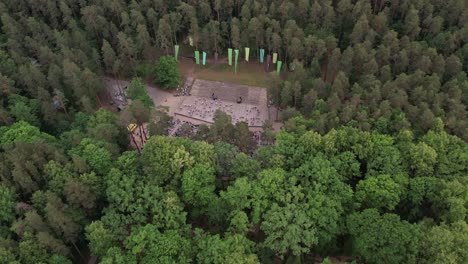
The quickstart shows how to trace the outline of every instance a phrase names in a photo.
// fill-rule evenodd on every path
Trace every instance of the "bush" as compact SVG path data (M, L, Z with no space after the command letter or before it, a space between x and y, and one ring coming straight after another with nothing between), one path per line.
M138 77L145 78L151 75L152 73L151 64L145 62L137 66L136 71L136 76Z
M162 88L169 89L177 87L181 81L181 75L179 70L177 67L177 62L174 57L168 56L163 56L156 62L155 69L155 84L161 86Z
M134 78L128 86L126 96L129 98L133 100L140 100L147 107L153 107L154 103L150 96L149 96L147 92L144 84L141 80L140 78Z

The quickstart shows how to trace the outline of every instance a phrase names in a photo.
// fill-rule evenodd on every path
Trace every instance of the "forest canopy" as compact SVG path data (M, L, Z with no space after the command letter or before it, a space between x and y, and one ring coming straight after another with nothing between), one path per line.
M0 263L80 263L95 255L103 263L302 263L337 261L335 256L345 256L343 262L370 263L468 263L468 231L468 118L468 5L464 0L97 0L2 0L0 8ZM193 59L194 51L206 52L209 58L226 58L229 48L238 49L250 48L251 64L257 63L262 49L269 55L277 54L284 66L280 72L265 73L269 102L280 110L278 117L283 123L281 131L275 134L271 122L264 123L263 146L257 146L245 121L234 124L226 113L216 112L213 126L202 126L194 135L186 125L180 137L166 136L171 117L152 100L145 87L149 74L157 86L175 87L181 83L173 46L180 45L180 57ZM105 110L106 90L103 77L131 80L126 91L131 103L120 113ZM142 150L129 150L136 139L128 136L128 123L138 124L140 140L147 142ZM140 128L148 123L149 134Z
M116 153L115 139L98 138L92 133L93 125L116 125L102 117L112 115L100 109L86 124L85 128L65 132L60 139L44 133L23 121L0 131L2 185L0 190L2 231L2 260L30 263L67 263L86 242L92 254L100 257L103 263L160 263L171 262L224 263L232 258L244 263L269 263L274 259L298 258L309 264L313 256L353 255L368 263L464 263L468 258L465 249L468 243L466 175L468 166L468 145L454 136L450 136L440 128L431 130L417 141L409 130L403 130L395 137L349 127L333 130L323 136L313 131L283 131L276 135L276 144L261 148L252 156L247 156L235 146L225 142L209 143L174 137L153 136L147 142L140 158L135 151ZM70 144L71 134L83 139Z

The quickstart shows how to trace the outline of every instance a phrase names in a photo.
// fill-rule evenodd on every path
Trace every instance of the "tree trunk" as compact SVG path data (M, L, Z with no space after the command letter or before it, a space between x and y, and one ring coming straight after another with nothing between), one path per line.
M218 53L218 47L217 34L215 34L214 39L215 54L216 53Z
M0 121L1 121L6 124L9 125L10 123L10 121L7 116L5 116L1 114L0 115Z
M257 58L256 59L258 60L260 56L259 49L259 45L257 41L256 44L256 53L257 57L256 55Z
M269 67L271 62L271 55L269 54L268 53L265 66L265 70L268 72L269 71Z
M145 141L148 140L148 135L147 137L146 131L143 125L144 124L141 125L142 129L141 129L143 132L143 136L144 134Z
M101 107L102 107L102 103L96 91L95 94L95 95L100 106Z
M122 94L122 87L120 87L120 82L117 78L117 74L116 72L112 72L112 76L114 77L114 81L117 80L117 89L119 89L119 93ZM114 98L114 94L111 94L111 97ZM114 90L112 90L112 93L114 93Z
M84 257L82 253L76 245L75 241L74 243L73 241L72 243L75 249L81 257L84 261Z
M285 66L287 63L288 55L288 51L286 47L285 56L283 63Z
M141 155L141 152L139 147L134 137L133 133L130 133L130 134L132 141L135 145L137 149L139 155Z
M69 115L65 105L60 97L56 96L58 97L63 108L65 113L67 116L69 120L71 120L70 115Z
M140 133L139 134L141 142L142 147L143 146L144 140L143 140L142 125L139 124L138 127L139 127L139 131Z
M328 65L329 61L327 57L327 59L326 66L324 72L323 80L326 82L327 80L328 69Z
M124 95L123 90L122 88L120 79L118 77L117 73L114 73L114 79L117 80L117 84L120 95L124 96L122 95Z

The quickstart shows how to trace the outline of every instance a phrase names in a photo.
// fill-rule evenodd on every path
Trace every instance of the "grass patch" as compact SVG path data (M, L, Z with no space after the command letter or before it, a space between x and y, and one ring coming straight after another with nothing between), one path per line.
M180 60L179 64L179 68L185 76L192 74L195 78L216 81L220 81L245 85L254 86L265 87L267 74L264 69L264 65L253 62L247 63L243 62L239 63L237 75L234 72L234 66L229 66L221 57L217 66L211 63L205 66L201 65L197 65L192 61L188 59Z

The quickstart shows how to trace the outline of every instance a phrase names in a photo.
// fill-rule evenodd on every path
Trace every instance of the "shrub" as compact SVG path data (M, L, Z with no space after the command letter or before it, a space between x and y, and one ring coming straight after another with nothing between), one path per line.
M155 69L155 83L165 89L169 89L177 87L181 81L181 75L179 70L177 67L177 62L174 57L168 56L163 56L156 62Z

